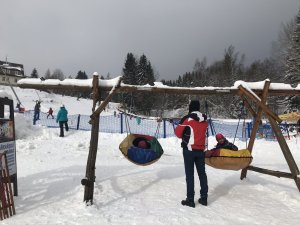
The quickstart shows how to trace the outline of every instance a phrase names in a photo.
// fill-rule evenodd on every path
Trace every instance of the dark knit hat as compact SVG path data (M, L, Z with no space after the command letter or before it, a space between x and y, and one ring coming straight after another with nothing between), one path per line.
M193 112L194 111L200 111L200 104L199 100L192 100L189 105L189 113Z

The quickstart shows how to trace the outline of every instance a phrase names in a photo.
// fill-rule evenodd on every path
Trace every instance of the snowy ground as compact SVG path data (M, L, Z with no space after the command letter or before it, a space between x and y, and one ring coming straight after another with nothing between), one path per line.
M26 121L20 114L16 114L17 150L17 157L19 196L15 198L16 216L1 221L1 225L30 225L37 224L41 225L124 224L171 224L175 225L192 224L209 224L213 225L234 224L281 224L295 225L300 223L300 194L293 180L282 178L278 178L249 171L246 179L240 181L240 171L232 171L218 170L207 166L207 171L209 186L209 199L207 208L196 203L196 208L183 207L180 203L185 197L185 180L182 155L179 140L175 138L160 139L165 153L159 161L149 166L143 167L132 164L123 157L118 148L119 143L124 139L125 135L100 133L99 138L98 155L96 165L96 179L93 206L86 206L83 202L84 187L79 183L85 175L85 171L89 147L90 132L70 130L63 139L58 137L58 129L49 129L38 126L32 126L32 121ZM260 167L289 172L287 164L277 142L260 139L255 142L253 156L253 164ZM70 114L74 111L87 110L76 99L52 95L52 101L44 96L44 104L47 109L46 102L56 101L58 107L61 102L69 106ZM289 139L288 144L297 163L300 167L300 137ZM24 106L34 107L30 104L36 97L36 93L19 89L19 97L28 95L28 100L22 99ZM215 140L210 137L208 146L213 147ZM237 141L237 145L241 148L245 148L245 143ZM196 196L198 199L199 185L196 181ZM92 108L88 101L85 106ZM79 113L89 114L89 111Z

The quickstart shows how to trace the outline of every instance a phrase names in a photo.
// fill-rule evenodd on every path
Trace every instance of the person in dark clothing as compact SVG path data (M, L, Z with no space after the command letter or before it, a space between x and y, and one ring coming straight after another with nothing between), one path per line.
M67 131L69 130L68 123L68 112L63 104L62 106L61 106L56 118L56 122L59 122L60 130L60 136L58 137L64 137L64 124L65 126L65 130Z
M195 207L194 198L195 193L194 188L194 166L195 164L198 175L200 183L200 197L198 201L201 204L207 206L208 189L207 178L205 168L205 155L204 151L206 146L206 131L208 127L207 116L204 114L200 113L200 102L197 100L191 100L189 107L189 111L188 115L184 116L181 120L178 125L175 129L175 133L177 137L182 139L181 148L182 146L183 152L184 163L186 178L186 188L187 190L186 199L181 201L181 204L187 206L191 207Z
M41 102L40 101L36 101L36 103L34 109L34 113L33 124L35 125L37 120L41 119L40 118L40 109L41 105L40 107Z
M53 113L53 109L50 107L48 111L47 120L49 116L51 116L53 120L54 118Z
M238 149L238 147L234 145L234 144L230 142L220 133L219 132L216 136L216 139L218 143L217 144L215 148L213 149L227 149L237 151Z

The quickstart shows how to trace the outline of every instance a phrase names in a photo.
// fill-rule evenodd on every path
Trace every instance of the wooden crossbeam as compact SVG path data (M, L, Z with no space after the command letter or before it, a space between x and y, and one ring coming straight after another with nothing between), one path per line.
M248 168L246 169L253 171L269 175L274 176L279 178L281 177L293 179L295 178L292 173L283 172L279 171L277 171L266 169L254 166L248 166Z
M203 95L238 95L239 88L233 87L194 87L196 88L163 86L162 87L150 86L127 85L122 83L117 89L117 93L143 92L175 94ZM22 80L17 83L20 88L27 88L41 90L68 90L78 92L92 91L92 84L85 84L80 83L77 85L69 83L67 79L64 81L53 82L56 84L51 84L47 83L47 80L43 81L35 82L40 79L38 79L34 79L33 78L34 82L21 82ZM295 88L285 89L279 89L273 88L269 90L269 96L290 96L294 95L296 96L300 96L300 90ZM99 87L104 91L110 91L113 87L113 85L103 85L102 86L100 82ZM251 89L255 94L260 95L262 94L263 90L258 88ZM26 81L30 79L22 79ZM75 79L71 79L72 81Z

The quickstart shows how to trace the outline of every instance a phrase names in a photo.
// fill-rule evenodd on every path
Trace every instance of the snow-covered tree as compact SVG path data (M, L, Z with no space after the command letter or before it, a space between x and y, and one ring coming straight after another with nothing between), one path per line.
M297 85L300 81L300 10L296 18L296 21L294 29L288 49L288 52L286 64L286 71L285 80L289 82L291 84Z
M300 9L299 12L296 18L295 23L294 31L291 38L291 41L288 48L288 52L286 64L286 73L284 79L286 81L291 84L295 86L299 84L300 82ZM299 111L300 109L300 97L293 96L289 98L288 99L288 111Z
M51 77L51 79L55 79L64 80L65 78L65 77L61 69L55 69L52 74Z
M289 22L281 24L281 28L279 32L277 40L272 42L271 55L271 60L274 61L274 68L276 65L277 77L278 75L280 81L283 81L285 72L285 67L288 53L288 49L290 44L292 40L292 36L295 26L295 24L296 18L292 18Z

